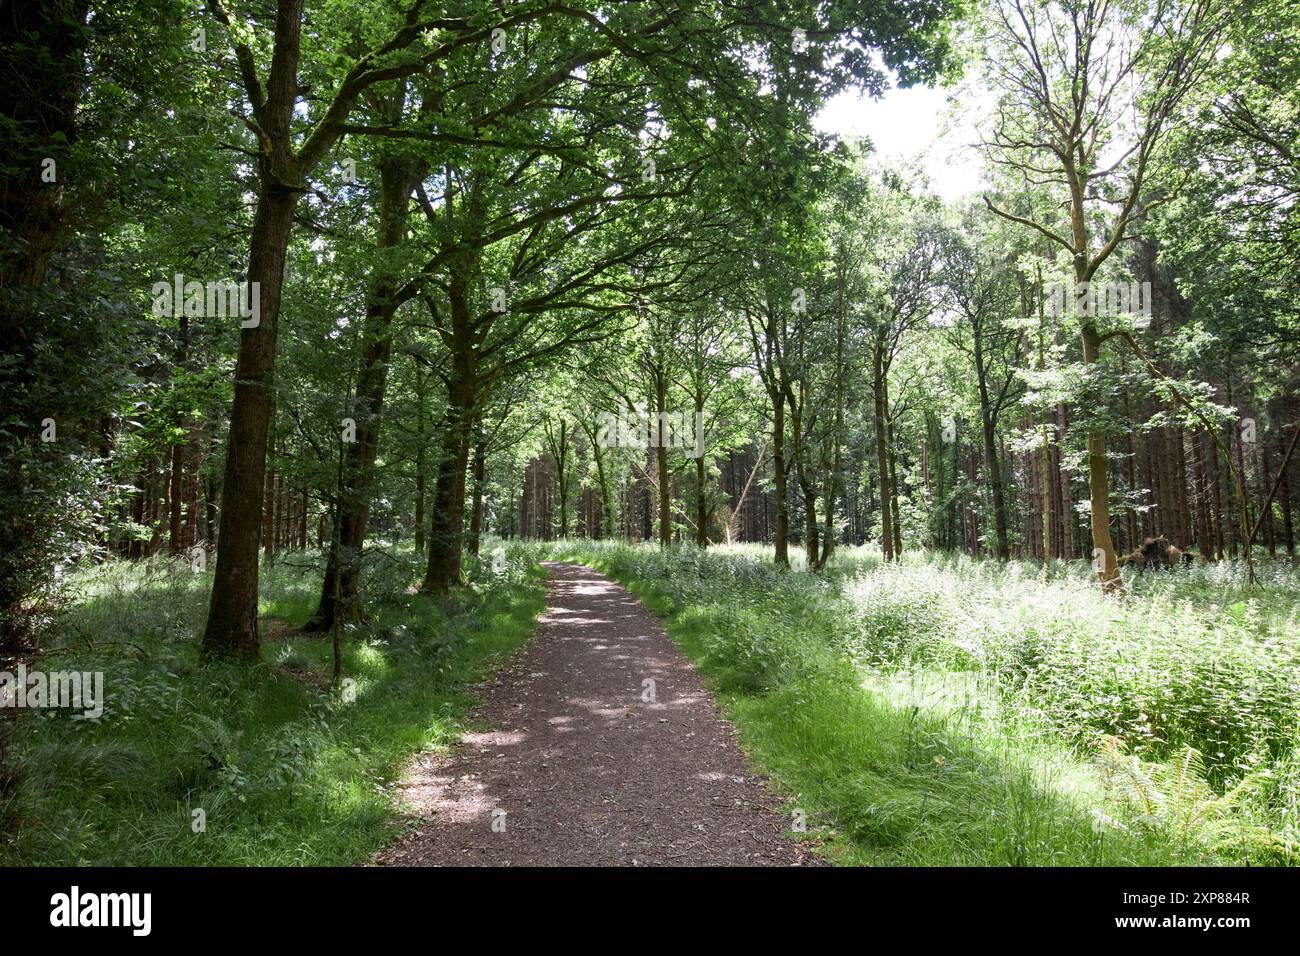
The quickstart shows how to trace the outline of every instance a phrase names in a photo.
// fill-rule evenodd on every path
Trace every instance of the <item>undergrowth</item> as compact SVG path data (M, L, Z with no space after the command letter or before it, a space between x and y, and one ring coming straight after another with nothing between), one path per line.
M707 550L564 541L555 553L603 569L644 598L711 682L753 756L781 784L792 806L822 821L827 852L841 862L914 865L1152 865L1206 863L1293 863L1297 834L1296 598L1300 576L1283 566L1269 566L1265 590L1251 591L1226 567L1189 569L1132 581L1126 600L1104 599L1085 572L1057 564L1046 581L1040 566L915 553L887 566L869 549L843 549L824 573L777 570L765 550L751 545Z
M66 710L32 710L19 718L10 755L18 782L1 806L0 860L15 865L343 865L365 858L397 833L394 785L411 754L444 747L457 738L471 700L467 688L529 637L543 602L536 547L513 545L502 568L475 565L472 585L441 601L407 592L418 576L417 555L387 549L362 578L369 620L344 632L343 689L331 689L332 642L295 631L311 613L319 582L319 562L295 552L263 568L261 614L268 638L259 665L200 664L197 651L211 578L175 561L117 562L81 570L74 576L75 599L61 623L60 637L31 665L50 670L102 671L105 676L105 713L97 720L76 719Z

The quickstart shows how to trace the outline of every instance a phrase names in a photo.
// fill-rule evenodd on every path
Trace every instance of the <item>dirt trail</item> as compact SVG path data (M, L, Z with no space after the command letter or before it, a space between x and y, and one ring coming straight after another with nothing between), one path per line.
M413 767L402 793L418 820L405 835L375 858L378 865L818 865L819 859L783 834L791 825L778 800L748 766L693 666L666 635L663 626L631 593L584 566L548 562L548 607L531 642L486 688L478 722L491 730L469 734L451 756L426 758Z

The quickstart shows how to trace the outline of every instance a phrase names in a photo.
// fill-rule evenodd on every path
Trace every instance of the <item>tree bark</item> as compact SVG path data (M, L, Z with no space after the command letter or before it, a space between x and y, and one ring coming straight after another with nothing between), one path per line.
M884 404L887 416L886 424L889 473L889 483L891 498L891 512L893 519L893 545L895 557L900 559L903 551L899 497L900 484L897 477L897 455L892 417L889 413L888 382L885 382L885 400Z
M1058 555L1064 562L1074 559L1074 531L1073 502L1070 485L1070 475L1064 464L1064 452L1069 424L1068 412L1064 404L1059 404L1057 410L1058 436L1054 467L1056 472L1056 484L1057 498L1054 503L1057 513Z
M469 539L467 545L468 551L475 556L479 556L483 521L483 507L486 461L486 443L481 437L474 446L472 504Z
M266 477L266 454L273 404L275 346L285 261L297 194L272 182L262 186L253 226L250 254L249 281L260 283L259 325L241 330L223 484L223 506L220 517L218 553L203 643L205 656L228 655L255 659L260 651L257 624L258 580L258 549L262 515L262 493Z
M1286 552L1290 557L1294 558L1296 552L1289 475L1290 462L1288 457L1284 454L1280 465L1278 479L1278 498L1282 515L1283 539ZM1283 446L1283 435L1279 429L1278 442L1279 451Z
M1100 427L1092 427L1087 437L1089 485L1091 512L1090 519L1094 566L1104 592L1121 591L1123 586L1119 573L1117 558L1111 538L1109 526L1109 467L1106 455L1105 435ZM1101 341L1095 326L1090 322L1085 322L1082 328L1084 364L1095 368L1099 360ZM1086 282L1086 276L1079 276L1079 282Z
M781 567L789 567L788 541L789 533L788 493L784 435L785 428L784 413L784 402L778 390L773 397L773 417L772 432L773 454L773 468L776 502L776 518L774 534L775 562Z
M987 480L994 510L996 543L996 555L999 561L1006 562L1010 557L1006 509L1001 469L997 451L994 416L987 383L987 370L985 366L982 338L977 329L974 339L974 349L980 407L983 443Z
M374 466L377 459L393 337L393 320L398 304L395 298L397 280L383 253L399 245L405 236L411 194L424 166L402 157L387 157L380 161L380 204L376 246L381 256L371 275L361 336L361 355L352 416L355 422L355 441L347 445L337 510L339 532L328 556L318 608L303 630L318 632L332 630L335 615L341 613L345 621L361 621L366 615L358 599L358 587L368 523Z
M1261 442L1259 451L1261 468L1260 478L1261 482L1260 488L1262 503L1262 509L1256 522L1257 526L1262 523L1265 536L1265 544L1270 557L1276 557L1276 535L1271 504L1272 500L1269 491L1273 484L1267 443Z
M359 62L339 88L327 114L332 122L317 125L295 153L293 133L294 110L301 93L298 73L304 0L277 0L269 71L264 84L257 75L256 58L245 40L236 40L236 54L257 131L259 191L251 235L247 281L259 290L258 324L241 329L227 448L217 560L202 648L205 657L226 656L257 658L259 651L257 620L258 588L257 552L261 528L260 495L265 481L267 444L274 407L274 373L277 333L286 258L297 200L305 190L304 180L342 133L342 125L363 92L383 75ZM414 34L398 34L389 44L394 50L412 42ZM225 9L213 6L214 15L229 26Z
M416 439L417 443L416 460L414 522L414 544L416 553L423 554L425 545L425 512L427 463L426 438L425 379L418 365L415 370L417 414Z
M1207 470L1205 466L1206 442L1203 432L1195 431L1193 437L1195 456L1194 465L1197 537L1197 545L1203 560L1213 560L1214 551L1210 521L1211 513L1211 498L1208 485Z
M448 407L441 445L435 489L426 572L421 588L426 593L442 594L461 581L462 553L464 542L464 514L465 490L471 432L478 401L478 378L477 355L470 336L469 280L462 270L453 273L449 286L453 351L448 381Z
M802 410L799 403L794 402L791 395L787 394L793 442L794 463L796 479L802 501L804 522L803 541L808 569L814 570L818 568L819 550L819 530L814 483L810 472L808 438L805 432Z
M268 470L264 478L262 529L264 559L269 563L273 559L275 551L275 541L274 532L275 528L276 484L276 475Z
M878 346L873 353L873 407L879 495L882 525L882 547L884 559L889 561L894 559L894 541L891 504L885 406L883 357Z
M695 462L696 480L696 544L700 547L706 547L709 541L707 530L709 515L707 505L705 484L707 468L705 458L702 454Z
M183 552L182 529L182 505L184 494L183 446L178 443L172 445L170 457L169 496L169 553L173 558L178 556Z
M605 469L604 453L598 441L598 429L584 419L581 423L584 431L588 437L594 462L596 466L600 498L601 521L600 527L592 537L598 538L613 538L613 511L607 475Z

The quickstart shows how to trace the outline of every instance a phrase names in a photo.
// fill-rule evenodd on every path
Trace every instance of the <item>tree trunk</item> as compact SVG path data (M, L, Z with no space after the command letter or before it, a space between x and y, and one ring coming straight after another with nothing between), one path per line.
M361 355L354 403L355 441L347 445L337 508L339 531L327 559L318 608L303 630L321 632L332 630L335 614L342 612L345 621L361 621L365 615L358 599L358 586L368 524L374 465L377 460L393 335L393 318L398 306L395 297L397 279L382 251L397 247L405 236L411 193L422 169L409 159L388 157L380 161L380 204L376 247L380 252L379 262L371 274L361 338Z
M265 83L245 80L258 122L261 151L258 158L259 194L251 232L247 280L257 291L257 325L241 326L223 484L218 553L202 647L204 657L229 656L256 658L259 652L257 617L259 571L257 557L261 526L261 495L265 481L267 446L274 408L274 373L277 331L287 251L298 197L304 191L303 180L341 131L335 126L307 138L308 157L293 152L293 119L301 91L298 72L304 0L278 0L270 65ZM360 85L331 108L334 121L345 119L360 92ZM222 9L218 17L228 19Z
M1269 455L1268 443L1261 441L1259 449L1262 481L1261 492L1262 511L1258 520L1263 526L1267 551L1270 557L1276 557L1276 534L1272 507L1268 497L1273 485Z
M276 474L268 471L265 476L264 481L263 511L262 524L264 558L268 563L273 560L275 549L275 542L274 531L275 527L276 485Z
M818 566L819 550L819 528L816 510L816 497L808 461L810 451L805 433L801 408L790 400L790 416L793 439L794 463L796 478L803 505L804 528L803 533L807 565L810 570L816 570Z
M1211 505L1211 498L1208 485L1207 470L1205 466L1206 444L1205 435L1201 430L1193 433L1193 444L1195 453L1194 468L1197 539L1197 545L1203 560L1212 560L1214 552L1210 521Z
M825 567L834 550L836 537L835 516L837 502L842 497L844 464L842 455L844 428L845 384L847 373L845 366L845 341L847 333L847 307L845 299L844 275L842 270L838 272L837 291L835 373L835 412L831 437L833 444L830 472L826 477L824 492L824 510L825 520L822 551L818 564L819 568ZM929 492L928 460L923 462L927 496ZM926 455L923 445L923 460Z
M982 340L976 333L974 347L986 473L994 511L996 544L996 554L999 561L1006 562L1010 557L1006 509L1002 477L996 444L995 425L987 384L987 370L984 365Z
M1215 451L1213 438L1207 434L1208 443L1206 449L1209 456L1211 476L1213 503L1213 512L1215 520L1215 535L1214 548L1216 560L1223 560L1225 553L1225 538L1222 493L1222 483L1219 465L1219 456Z
M885 406L883 358L879 346L874 351L873 396L874 428L877 462L879 498L882 526L882 547L884 559L888 562L894 558L894 541L891 504Z
M1073 505L1070 484L1070 475L1064 464L1064 450L1066 446L1068 423L1068 413L1064 403L1057 406L1058 434L1055 462L1057 499L1054 503L1057 512L1058 556L1065 561L1074 559L1074 528Z
M702 454L695 460L696 482L696 531L695 540L697 545L702 548L708 545L708 538L707 529L709 516L707 507L705 483L706 479L706 467L705 458Z
M266 477L267 443L273 409L273 378L277 326L286 256L297 194L265 178L253 224L248 279L259 284L259 325L241 330L223 485L223 506L220 517L219 546L202 651L207 656L230 655L255 659L260 651L257 624L258 584L258 551L262 513L261 495Z
M785 429L784 414L784 400L777 390L772 396L773 410L772 438L773 442L773 468L776 502L776 518L774 535L775 563L782 567L789 567L788 541L789 535L789 523L784 433Z
M892 415L886 421L889 474L889 485L891 497L891 512L893 520L893 549L896 558L900 558L903 552L899 498L899 482L897 476L897 455L896 451ZM885 382L886 391L885 408L888 414L888 383Z
M1175 476L1176 504L1179 520L1179 536L1176 542L1180 548L1186 548L1190 544L1192 523L1191 510L1187 492L1188 480L1188 472L1186 450L1186 436L1183 427L1174 428L1175 447Z
M1290 462L1284 455L1281 462L1278 480L1278 498L1282 516L1283 537L1286 553L1294 559L1296 552L1289 478ZM1284 449L1284 436L1279 429L1278 442L1279 452Z
M417 421L416 439L417 443L416 462L414 522L414 544L416 553L423 554L425 545L425 511L427 456L426 449L425 398L424 377L417 365L415 374L416 380Z
M1117 558L1111 538L1109 526L1109 468L1106 455L1105 434L1099 427L1094 427L1087 436L1091 532L1094 566L1104 592L1121 591L1123 587L1119 572ZM1082 328L1084 363L1095 368L1100 358L1100 337L1092 322L1085 322ZM1078 282L1086 281L1087 276L1079 276Z
M1131 426L1125 435L1125 475L1130 496L1137 494L1135 449L1133 440L1134 426L1133 413L1129 387L1126 382L1123 389L1123 396L1125 419ZM1135 549L1141 545L1137 524L1137 514L1131 503L1125 510L1124 518L1128 541L1127 550Z
M465 488L472 426L475 419L478 398L477 357L470 336L469 284L465 274L454 274L449 288L454 347L448 384L448 406L438 465L426 571L421 590L427 593L443 593L460 582L464 531Z
M672 496L668 452L664 430L665 415L667 411L667 393L668 385L665 373L661 367L655 374L655 391L657 419L654 426L655 442L655 456L658 484L658 518L659 542L663 547L671 544L672 526Z
M596 432L592 430L587 432L591 440L591 446L594 461L596 465L600 496L602 532L593 536L598 537L613 538L613 512L607 476L605 471L604 454L596 439Z
M183 482L184 478L183 461L183 446L178 443L172 445L170 458L169 497L169 533L168 540L169 554L173 557L179 556L183 551L182 530L182 503L184 495Z
M483 506L486 459L486 442L481 438L475 443L474 454L472 504L469 539L467 545L469 552L475 556L479 556L483 519Z

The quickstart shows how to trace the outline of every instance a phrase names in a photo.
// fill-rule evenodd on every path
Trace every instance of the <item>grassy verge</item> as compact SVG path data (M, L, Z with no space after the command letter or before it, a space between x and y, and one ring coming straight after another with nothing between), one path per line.
M838 863L892 865L1153 865L1291 862L1285 743L1295 732L1294 709L1287 710L1287 655L1261 636L1232 632L1237 619L1286 633L1288 617L1246 608L1216 631L1232 649L1217 655L1205 645L1194 667L1190 639L1179 641L1195 613L1170 593L1188 582L1142 584L1130 607L1107 609L1104 622L1079 581L1013 583L1028 569L962 568L918 558L922 567L886 568L861 552L845 554L832 573L778 572L753 549L662 551L621 545L564 544L564 556L599 568L627 585L650 606L708 679L756 762L777 779L792 805L825 826L828 852ZM1206 735L1236 751L1216 757L1219 768L1269 759L1263 786L1255 769L1220 778L1214 788L1197 761L1169 766L1153 762ZM1112 717L1138 712L1158 695L1165 725L1179 728L1177 738L1154 741ZM1181 609L1172 635L1149 625L1171 601ZM1206 620L1225 618L1204 594L1182 595L1183 603L1203 601ZM1029 593L1059 610L1054 615L1015 603ZM1244 672L1252 676L1248 686L1230 684ZM1188 665L1166 674L1170 660Z
M540 573L531 550L515 548L502 573L481 572L471 586L445 602L405 593L415 571L412 555L392 553L363 581L372 620L346 633L343 671L350 694L330 692L331 642L289 634L267 640L258 666L199 665L195 643L205 611L209 579L171 561L110 565L80 574L74 584L80 596L65 616L61 638L39 660L44 670L104 671L107 703L99 720L76 720L63 710L24 712L11 742L19 783L0 810L5 823L0 861L13 865L340 865L362 860L397 833L393 785L412 753L444 747L458 737L471 699L466 688L529 638L544 602ZM273 636L303 622L312 609L319 571L282 562L265 569L262 608Z

